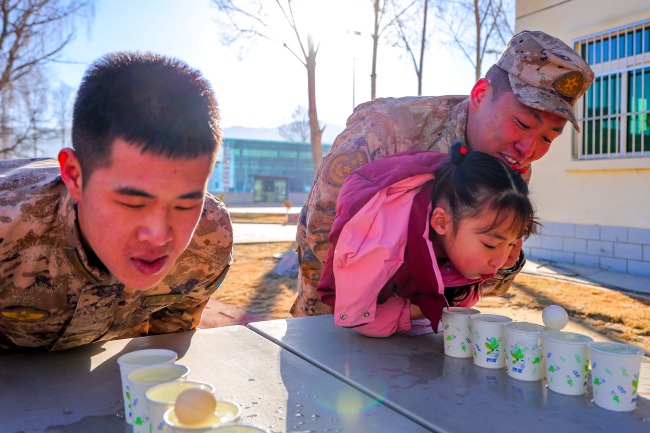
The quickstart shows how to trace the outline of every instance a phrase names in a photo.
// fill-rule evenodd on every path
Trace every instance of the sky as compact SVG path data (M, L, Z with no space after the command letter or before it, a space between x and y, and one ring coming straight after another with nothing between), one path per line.
M305 67L283 47L261 40L252 45L240 60L237 49L221 45L218 34L219 28L215 16L218 12L210 4L209 0L97 0L94 18L87 27L79 26L76 39L62 52L65 63L58 64L53 72L58 79L76 90L88 65L106 53L123 50L145 50L179 58L201 71L213 86L221 112L223 128L241 126L258 128L275 127L291 121L291 114L298 105L307 106L307 76ZM343 126L354 106L370 99L370 78L371 40L367 30L371 29L371 14L363 14L359 5L371 4L369 0L307 0L311 2L327 2L327 13L321 11L317 21L321 25L317 31L324 35L317 58L316 83L316 97L319 121ZM474 82L474 74L469 62L447 47L434 43L425 59L423 95L468 94ZM394 48L380 47L379 55L377 97L413 96L417 94L417 83L413 66ZM353 36L349 30L361 32L360 36Z

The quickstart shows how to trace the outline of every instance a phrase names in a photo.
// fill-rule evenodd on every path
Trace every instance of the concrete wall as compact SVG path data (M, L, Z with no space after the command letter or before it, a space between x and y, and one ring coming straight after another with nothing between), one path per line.
M606 269L650 276L650 191L650 158L637 158L579 161L574 159L572 150L574 134L572 126L568 123L563 133L552 145L547 155L533 165L531 188L540 219L545 226L541 234L528 240L525 246L530 255L567 263L586 264ZM607 0L575 0L567 2L562 0L517 0L516 30L543 30L561 39L571 46L574 39L638 22L650 18L650 3L646 0L629 0L614 2Z

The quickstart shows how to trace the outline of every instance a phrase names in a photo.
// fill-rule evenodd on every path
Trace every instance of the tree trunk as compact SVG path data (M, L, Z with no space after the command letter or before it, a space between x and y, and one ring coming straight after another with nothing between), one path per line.
M424 5L423 25L422 29L421 40L420 55L418 73L418 96L422 96L422 88L423 68L423 64L424 56L426 41L427 17L428 13L428 0L425 0Z
M481 54L480 56L481 48L481 21L478 0L474 0L474 13L476 29L476 41L475 66L476 64L475 73L475 81L478 81L481 77Z
M379 32L379 0L374 0L374 30L372 35L373 43L372 65L371 80L371 100L375 100L376 96L376 69L378 48Z
M316 96L315 92L316 88L316 50L315 50L312 37L308 35L308 53L306 61L306 65L308 77L309 120L311 137L310 138L312 150L312 157L314 168L314 177L317 174L323 158L321 140L322 134L322 130L319 125L316 106Z

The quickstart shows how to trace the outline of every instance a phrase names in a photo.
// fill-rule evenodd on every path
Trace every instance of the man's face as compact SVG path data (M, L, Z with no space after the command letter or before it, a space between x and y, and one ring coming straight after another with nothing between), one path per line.
M155 286L166 276L177 259L186 248L192 236L202 211L208 176L211 168L209 156L175 160L143 152L138 148L118 139L114 141L112 149L112 162L110 167L96 168L87 182L82 178L79 198L73 193L78 202L78 218L84 245L91 250L109 271L122 283L136 289L146 289Z
M474 87L468 115L467 136L468 144L472 149L484 152L500 158L516 170L525 167L544 156L549 149L551 142L561 134L567 120L557 115L547 112L534 109L519 102L512 92L504 92L497 100L493 101L491 89L486 82L480 82L475 86L485 86L476 93Z

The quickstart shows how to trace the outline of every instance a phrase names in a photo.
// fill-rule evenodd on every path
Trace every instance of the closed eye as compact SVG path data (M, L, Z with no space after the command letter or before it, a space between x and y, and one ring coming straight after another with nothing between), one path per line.
M132 204L121 202L118 201L117 203L125 207L133 209L142 208L145 206L142 204Z
M489 249L495 249L496 247L497 246L488 245L490 244L483 243L484 246Z
M519 118L515 117L515 119L519 127L525 130L527 130L531 128L526 124L522 122Z

